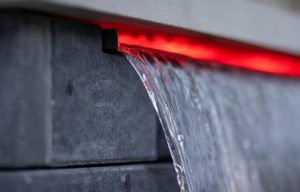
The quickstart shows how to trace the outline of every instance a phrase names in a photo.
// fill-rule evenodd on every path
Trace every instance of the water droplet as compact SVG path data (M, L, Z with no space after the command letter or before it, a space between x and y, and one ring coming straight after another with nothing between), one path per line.
M177 137L178 141L183 142L184 140L184 136L182 134L178 134Z

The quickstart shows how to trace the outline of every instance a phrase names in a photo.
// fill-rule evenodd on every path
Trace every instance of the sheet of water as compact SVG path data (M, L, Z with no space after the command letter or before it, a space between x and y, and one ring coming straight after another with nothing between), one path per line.
M300 85L299 80L290 78L276 77L264 74L234 70L224 70L217 67L196 64L187 59L156 52L126 46L122 46L122 51L138 73L148 93L162 124L172 156L181 191L202 192L247 192L300 191L300 91Z

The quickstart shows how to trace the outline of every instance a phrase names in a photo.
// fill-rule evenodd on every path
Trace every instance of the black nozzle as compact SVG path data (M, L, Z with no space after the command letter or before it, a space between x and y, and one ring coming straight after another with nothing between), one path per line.
M118 34L117 30L113 29L105 29L107 30L103 30L102 35L102 48L103 52L110 53L120 54L120 52L118 50Z

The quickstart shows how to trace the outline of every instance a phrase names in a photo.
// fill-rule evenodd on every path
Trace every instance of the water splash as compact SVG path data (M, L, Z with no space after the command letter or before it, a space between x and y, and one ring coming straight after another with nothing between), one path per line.
M281 135L286 131L292 134L299 135L300 131L298 127L297 118L300 118L299 109L292 117L282 114L284 109L299 108L300 104L295 98L300 97L300 85L297 91L288 89L287 85L291 84L293 80L278 80L258 74L250 74L245 77L243 72L235 71L222 71L218 68L203 64L203 67L195 66L192 60L172 55L126 46L121 46L122 51L138 73L143 82L162 124L173 160L181 191L202 192L235 192L286 191L299 191L300 166L296 163L289 165L288 172L282 169L286 166L284 153L300 154L298 138L289 134L287 138ZM283 97L286 106L273 105L284 91L290 98ZM288 160L299 163L300 155L291 155ZM283 131L281 126L286 124L286 120L291 124ZM274 121L274 115L278 116Z

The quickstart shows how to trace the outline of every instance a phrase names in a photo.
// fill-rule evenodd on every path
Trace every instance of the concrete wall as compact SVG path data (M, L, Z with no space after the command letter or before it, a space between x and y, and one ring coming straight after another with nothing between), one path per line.
M9 10L0 12L0 146L0 191L7 191L141 191L176 191L177 187L176 177L167 147L154 109L138 76L132 67L122 55L103 53L102 48L102 31L98 26L86 24L76 21L25 11L17 11Z

